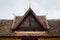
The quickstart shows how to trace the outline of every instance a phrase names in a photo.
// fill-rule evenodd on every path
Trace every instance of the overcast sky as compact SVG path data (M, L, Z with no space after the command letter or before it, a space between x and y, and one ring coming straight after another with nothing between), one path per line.
M60 19L60 0L0 0L0 19L14 19L14 15L17 16L23 16L28 9L29 7L29 2L31 5L32 10L36 13L36 15L42 16L40 15L46 15L47 19Z

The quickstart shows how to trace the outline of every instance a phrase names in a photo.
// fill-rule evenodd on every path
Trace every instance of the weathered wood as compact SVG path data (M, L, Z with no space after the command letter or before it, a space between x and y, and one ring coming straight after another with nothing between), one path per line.
M34 17L30 11L29 16L28 14L22 22L20 26L19 24L19 27L15 30L20 31L43 31L44 29L43 28L39 23Z

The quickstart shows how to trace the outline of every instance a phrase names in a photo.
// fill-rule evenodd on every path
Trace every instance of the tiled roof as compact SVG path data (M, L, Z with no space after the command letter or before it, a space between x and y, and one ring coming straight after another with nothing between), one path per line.
M48 22L49 28L46 32L48 36L60 36L60 20L46 20L46 17L44 16L36 16L33 11L30 9L28 9L28 10L24 16L15 16L15 19L13 20L0 20L0 36L18 36L14 34L16 33L15 32L11 30L14 29L22 22L22 21L28 13L30 11L32 11L34 13L32 13L35 18L43 27L44 28L48 29L46 28L48 27L46 22ZM38 34L40 35L39 32ZM23 33L24 33L24 32L23 31ZM30 33L29 32L29 34L30 34ZM34 34L35 36L35 33ZM27 33L27 35L28 35L28 34ZM46 36L46 35L45 34L45 36Z
M48 20L49 28L50 26L49 31L49 35L52 36L60 36L60 20Z
M24 19L29 13L30 12L32 12L31 15L32 13L35 18L39 23L40 24L41 24L44 29L48 28L46 26L46 21L45 23L46 19L45 16L39 17L36 16L34 12L33 12L31 8L29 8L23 17L19 16L21 17L16 17L14 21L13 20L13 24L12 29L15 29L17 26L18 28L18 26ZM44 19L43 20L43 18L44 18ZM19 19L19 20L18 21L18 19ZM45 20L45 21L44 22L44 20Z
M11 28L13 20L0 20L0 37L1 35L4 36L8 36L13 34L11 30Z
M15 35L14 31L13 33L11 29L13 22L13 20L0 20L0 36L14 36ZM47 30L47 35L52 36L60 36L60 20L48 20L49 28L48 32ZM18 20L23 16L16 16L16 23L17 21ZM37 17L42 17L40 18L44 21L45 20L44 17L40 16Z

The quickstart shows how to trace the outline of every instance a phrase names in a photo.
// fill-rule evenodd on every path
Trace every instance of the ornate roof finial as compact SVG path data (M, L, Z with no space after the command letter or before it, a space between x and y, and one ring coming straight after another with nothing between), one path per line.
M29 2L29 8L31 8L31 5L30 0L28 0Z
M29 8L31 8L31 4L29 2Z

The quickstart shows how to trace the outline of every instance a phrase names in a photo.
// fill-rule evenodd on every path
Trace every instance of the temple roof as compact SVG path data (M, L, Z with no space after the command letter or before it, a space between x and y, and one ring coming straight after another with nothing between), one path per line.
M49 26L49 30L47 31L47 35L45 35L45 36L49 35L47 36L60 36L60 20L49 20L45 18L47 17L43 16L36 16L30 7L27 12L26 12L24 16L15 16L15 19L13 20L1 20L0 18L0 36L17 36L19 34L15 35L15 32L12 31L12 29L15 29L22 21L28 13L30 11L32 11L34 16L37 20L39 22L40 22L41 25L45 28L47 28L46 21L47 20ZM40 34L41 33L38 33L38 37ZM32 31L31 34L33 34ZM22 33L24 33L23 31ZM29 32L29 34L30 34L30 33ZM34 32L34 34L35 34L35 33Z
M31 14L34 16L37 21L41 24L44 29L48 28L47 27L46 23L46 19L45 16L40 16L40 17L35 15L35 14L31 8L29 8L25 14L23 15L25 16L16 16L15 20L13 22L12 29L15 29L24 19L28 14L29 16L29 12L33 12Z

